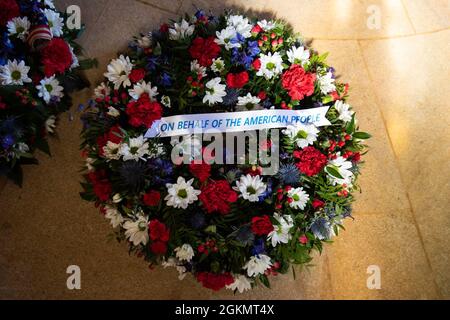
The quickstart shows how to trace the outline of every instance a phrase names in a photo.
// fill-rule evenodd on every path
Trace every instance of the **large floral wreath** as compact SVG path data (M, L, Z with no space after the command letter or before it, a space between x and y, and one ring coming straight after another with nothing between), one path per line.
M89 68L96 61L87 59L79 60L77 56L82 49L73 41L79 36L81 30L69 30L66 25L67 16L57 11L52 0L0 0L0 159L0 175L5 175L20 185L22 181L21 164L38 163L33 154L35 148L50 153L46 135L54 133L56 116L70 107L71 103L68 93L86 86L87 82L79 74L79 70Z
M162 26L158 30L137 37L130 43L129 50L110 63L105 74L107 81L97 88L89 109L82 117L84 123L82 151L86 159L87 172L81 195L85 200L94 201L111 223L119 240L127 239L131 251L153 264L176 267L181 279L190 271L204 287L216 290L225 288L242 292L260 283L269 286L269 276L288 272L291 265L310 263L312 250L322 250L322 245L338 233L344 219L351 216L352 192L357 189L356 180L365 146L361 142L370 135L358 131L354 113L346 102L348 85L335 81L334 69L325 64L326 55L319 55L305 44L286 24L279 21L253 20L241 15L226 14L219 17L205 15L203 11ZM263 176L259 162L240 165L222 165L211 163L207 157L201 163L174 164L170 156L173 144L190 155L201 149L206 155L209 148L193 135L174 143L169 138L147 139L144 134L161 117L194 113L230 112L272 109L300 110L329 106L327 117L331 124L320 129L309 123L290 125L284 129L280 152L280 169L276 175ZM261 148L273 149L272 140L258 141Z

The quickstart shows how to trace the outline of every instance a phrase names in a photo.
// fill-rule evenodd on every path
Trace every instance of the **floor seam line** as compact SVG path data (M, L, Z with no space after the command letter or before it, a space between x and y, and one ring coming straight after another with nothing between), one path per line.
M408 19L409 23L411 26L415 34L417 34L416 28L415 27L410 16L409 17L409 13L404 3L404 0L401 0L401 3L404 11Z

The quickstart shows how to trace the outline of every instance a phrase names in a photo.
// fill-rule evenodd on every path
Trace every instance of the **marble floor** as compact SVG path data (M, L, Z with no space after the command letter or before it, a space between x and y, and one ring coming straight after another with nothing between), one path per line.
M80 126L75 106L72 112L61 116L57 137L51 140L52 159L39 153L40 166L26 167L24 189L0 181L0 299L18 298L27 299L295 299L450 299L450 119L449 112L450 0L227 0L223 1L189 0L56 0L58 7L63 9L70 4L79 4L87 30L80 40L88 55L99 58L99 68L87 73L93 84L100 80L106 64L137 32L149 30L163 22L197 6L217 12L227 7L235 7L263 15L275 15L288 21L308 39L313 39L313 47L322 52L330 51L329 61L351 86L351 103L359 114L360 126L374 135L361 180L362 192L355 206L355 220L346 222L346 230L314 260L315 266L301 272L295 281L290 275L277 277L271 290L261 288L236 297L229 292L213 293L205 290L190 276L180 283L175 271L158 268L150 271L142 260L128 256L125 245L107 239L110 227L93 206L79 199L79 170L82 165L78 149ZM66 286L66 267L77 264L82 270L82 290L69 291ZM367 289L367 267L375 264L381 269L381 290ZM86 89L75 97L76 104L86 101L92 92Z

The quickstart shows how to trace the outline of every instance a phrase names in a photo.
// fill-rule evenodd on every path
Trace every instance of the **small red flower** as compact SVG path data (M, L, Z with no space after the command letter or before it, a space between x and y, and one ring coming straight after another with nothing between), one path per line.
M6 102L5 104L2 100L2 98L0 95L0 110L6 109L7 107Z
M106 201L110 198L112 191L112 185L108 179L107 176L106 171L102 170L97 170L99 171L94 171L89 173L88 175L88 179L93 185L93 190L95 194L99 199L101 201Z
M282 84L283 88L287 90L290 97L294 100L302 100L306 96L311 96L314 92L314 83L316 78L315 74L311 73L306 73L304 69L300 66L294 63L282 76Z
M314 209L321 208L323 208L325 206L325 202L321 200L317 199L315 199L312 201L312 205Z
M150 244L150 249L153 253L157 255L161 254L165 254L167 251L167 243L162 241L156 241Z
M236 73L237 74L229 73L227 76L226 80L228 87L237 89L241 88L247 84L249 80L249 76L247 72L243 71L244 72Z
M267 95L265 91L260 91L258 94L258 98L262 100L265 100L267 97Z
M260 59L255 59L252 64L252 66L257 72L261 67L261 63Z
M234 282L234 278L233 277L230 273L226 273L218 274L207 272L199 272L197 275L197 281L201 283L206 288L211 289L215 291L218 291L228 285L230 285Z
M128 122L134 127L139 127L143 126L147 128L151 127L154 121L161 119L162 113L162 108L160 104L155 101L151 101L148 94L144 92L137 101L133 101L129 102L126 109L126 113L129 117Z
M161 241L165 242L169 241L170 232L166 225L162 223L156 219L150 221L149 226L149 233L151 240L156 241Z
M215 42L215 36L211 36L207 38L198 37L194 39L190 48L189 49L190 54L193 59L197 59L199 64L202 66L208 67L212 64L212 60L216 58L219 54L221 50L220 46Z
M299 242L304 245L308 243L308 239L306 235L303 235L299 237Z
M161 25L160 28L160 32L165 33L167 33L169 30L169 25L166 23L165 23Z
M327 157L318 150L312 146L309 146L300 151L294 151L293 156L299 161L295 164L300 171L308 176L313 176L317 174L326 166L327 162Z
M16 17L20 15L20 9L16 1L14 0L0 0L0 9L1 7L0 16L0 26L4 26L8 23L7 22Z
M211 165L207 164L208 163L203 162L200 164L196 164L193 162L189 165L189 169L192 174L197 178L198 178L201 183L205 182L210 176L211 169Z
M99 152L99 154L103 156L104 155L103 148L108 143L106 142L110 141L116 144L117 144L121 143L123 139L122 134L122 132L119 125L114 125L116 126L111 127L109 131L103 135L98 137L97 139L97 143Z
M130 72L129 79L132 81L130 82L136 83L144 79L145 75L145 69L139 68L141 69L134 69Z
M254 33L259 33L264 30L257 24L252 28L251 32Z
M237 193L230 187L229 183L225 180L220 180L216 181L211 181L205 186L201 188L201 194L199 195L199 199L202 203L203 206L208 213L218 212L223 215L229 214L230 210L230 203L233 203L237 201L238 197Z
M270 220L269 216L265 215L261 217L253 217L252 220L251 229L254 234L258 236L267 235L274 230L274 228L271 221Z
M148 206L156 206L159 204L161 197L161 193L155 190L151 190L145 194L142 199L144 204Z
M46 77L50 77L56 74L63 74L72 64L72 54L68 45L62 38L54 38L42 49L41 56L42 63L44 66L44 73Z

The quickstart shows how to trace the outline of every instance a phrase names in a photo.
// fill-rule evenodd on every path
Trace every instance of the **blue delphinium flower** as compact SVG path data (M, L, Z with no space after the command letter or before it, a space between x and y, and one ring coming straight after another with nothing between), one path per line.
M229 41L233 44L243 44L245 41L245 37L243 37L240 33L236 33L236 36Z
M271 101L268 99L267 99L262 102L262 106L266 109L270 109L273 105Z
M253 58L256 56L260 53L260 50L257 41L249 41L247 44L247 54Z
M14 51L14 46L12 42L11 42L7 32L5 32L1 34L0 49L0 65L4 65L7 63L8 59L9 56L13 55Z
M288 164L281 164L279 171L277 175L278 179L285 185L289 185L295 187L300 183L300 177L301 177L300 173L298 169L295 165L291 163L286 163Z
M13 146L15 143L15 139L13 135L9 134L2 136L0 142L2 147L6 150Z
M198 9L195 14L195 17L198 19L203 19L205 16L205 14L203 10L199 9Z
M170 76L170 75L165 72L163 72L160 76L160 78L159 83L165 87L170 87L172 84L172 80Z
M151 71L157 70L156 69L156 68L159 64L160 63L159 58L159 56L151 55L153 56L148 57L147 62L146 68Z
M271 180L268 180L267 184L266 185L266 189L259 197L259 202L263 202L263 201L271 196L273 192L272 186L273 184Z
M261 238L260 238L256 240L252 249L252 255L256 256L265 253L265 249L264 240Z

